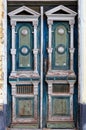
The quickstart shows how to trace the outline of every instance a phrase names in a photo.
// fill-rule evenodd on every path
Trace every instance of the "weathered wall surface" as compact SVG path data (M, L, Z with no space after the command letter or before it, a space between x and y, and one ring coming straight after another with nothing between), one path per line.
M6 115L5 117L6 113L6 109L4 108L6 108L4 104L4 99L5 95L4 90L4 81L5 77L4 79L4 74L6 70L7 69L3 69L4 67L3 66L5 63L4 59L3 61L4 57L3 59L4 55L3 56L4 51L4 34L5 36L4 27L4 12L5 14L4 7L4 3L5 5L4 0L0 0L0 130L5 130L5 125L6 127L5 123Z
M80 103L80 130L86 130L86 0L79 0L78 3L79 7L78 5L79 8L78 13L79 19L78 23L79 21L79 31L78 29L79 33L79 56L78 54L79 60L79 85L80 91L79 95Z
M4 15L3 4L2 2L4 1L0 0L0 110L4 109L3 108L3 75L2 62L2 55L3 41L3 19Z

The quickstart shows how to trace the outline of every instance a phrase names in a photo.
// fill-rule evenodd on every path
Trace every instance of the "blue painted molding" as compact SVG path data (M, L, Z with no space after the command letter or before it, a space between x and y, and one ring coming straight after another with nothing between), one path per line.
M49 77L46 77L46 80L76 80L76 79L75 75L74 77L62 76L57 77L59 76L57 76L53 77L55 76L51 77L47 76Z
M12 82L19 81L39 81L40 79L40 77L34 77L36 78L32 77L34 78L9 78L9 82L12 81Z

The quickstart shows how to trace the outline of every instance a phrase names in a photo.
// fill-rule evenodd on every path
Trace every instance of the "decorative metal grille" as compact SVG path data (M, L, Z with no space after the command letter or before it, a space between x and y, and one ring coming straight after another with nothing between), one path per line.
M19 94L32 94L33 92L33 85L32 84L30 85L17 85L16 90L18 95Z
M54 93L68 93L69 91L69 84L53 84L52 91Z

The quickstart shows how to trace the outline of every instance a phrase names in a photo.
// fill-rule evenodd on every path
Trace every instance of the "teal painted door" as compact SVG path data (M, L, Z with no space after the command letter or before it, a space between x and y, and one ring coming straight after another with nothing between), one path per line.
M45 17L44 26L44 64L46 67L46 69L44 69L44 86L43 84L44 92L44 113L43 111L45 125L47 128L60 129L74 129L75 127L75 125L73 119L73 95L71 92L70 86L70 82L75 82L75 74L71 79L70 72L72 73L74 73L70 71L70 54L69 50L70 46L70 36L69 32L70 28L69 23L64 21L57 21L53 22L52 27L52 32L51 47L52 51L51 55L51 59L48 58L50 58L49 56L50 54L48 50L50 49L49 46L49 24L47 27L47 20ZM52 66L51 67L51 68L48 67Z
M41 120L42 120L42 126L43 128L58 129L73 129L75 128L75 124L73 115L74 115L73 109L74 109L73 105L74 83L76 79L75 74L73 69L71 72L70 67L71 62L70 55L70 42L71 38L70 31L70 27L69 22L65 21L53 21L53 23L51 29L51 36L53 37L50 37L49 26L47 22L47 18L44 13L43 22L43 51L42 49L43 57L43 79L42 77L43 85L42 83L43 91L43 96L41 100L41 94L41 81L40 83L41 75L41 34L40 36L41 30L41 15L38 19L38 25L35 27L31 21L29 22L18 22L16 23L15 32L15 47L16 51L15 60L15 73L12 72L12 63L13 57L10 57L11 61L9 76L9 81L11 85L12 90L12 104L11 119L12 117L11 126L9 127L16 128L26 128L35 129L40 128ZM9 40L10 46L8 44L8 50L12 48L11 43L13 41ZM41 111L41 101L42 101L43 106ZM14 54L12 51L12 49L10 53ZM42 112L42 119L40 115ZM51 47L50 44L50 38L51 40ZM35 36L35 41L34 39Z

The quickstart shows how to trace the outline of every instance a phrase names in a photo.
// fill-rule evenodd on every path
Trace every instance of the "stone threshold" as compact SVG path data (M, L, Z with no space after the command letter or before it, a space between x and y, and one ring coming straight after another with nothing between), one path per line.
M27 129L21 128L8 128L5 130L79 130L74 128L75 129L51 129L47 128L39 129L29 129L25 128Z

